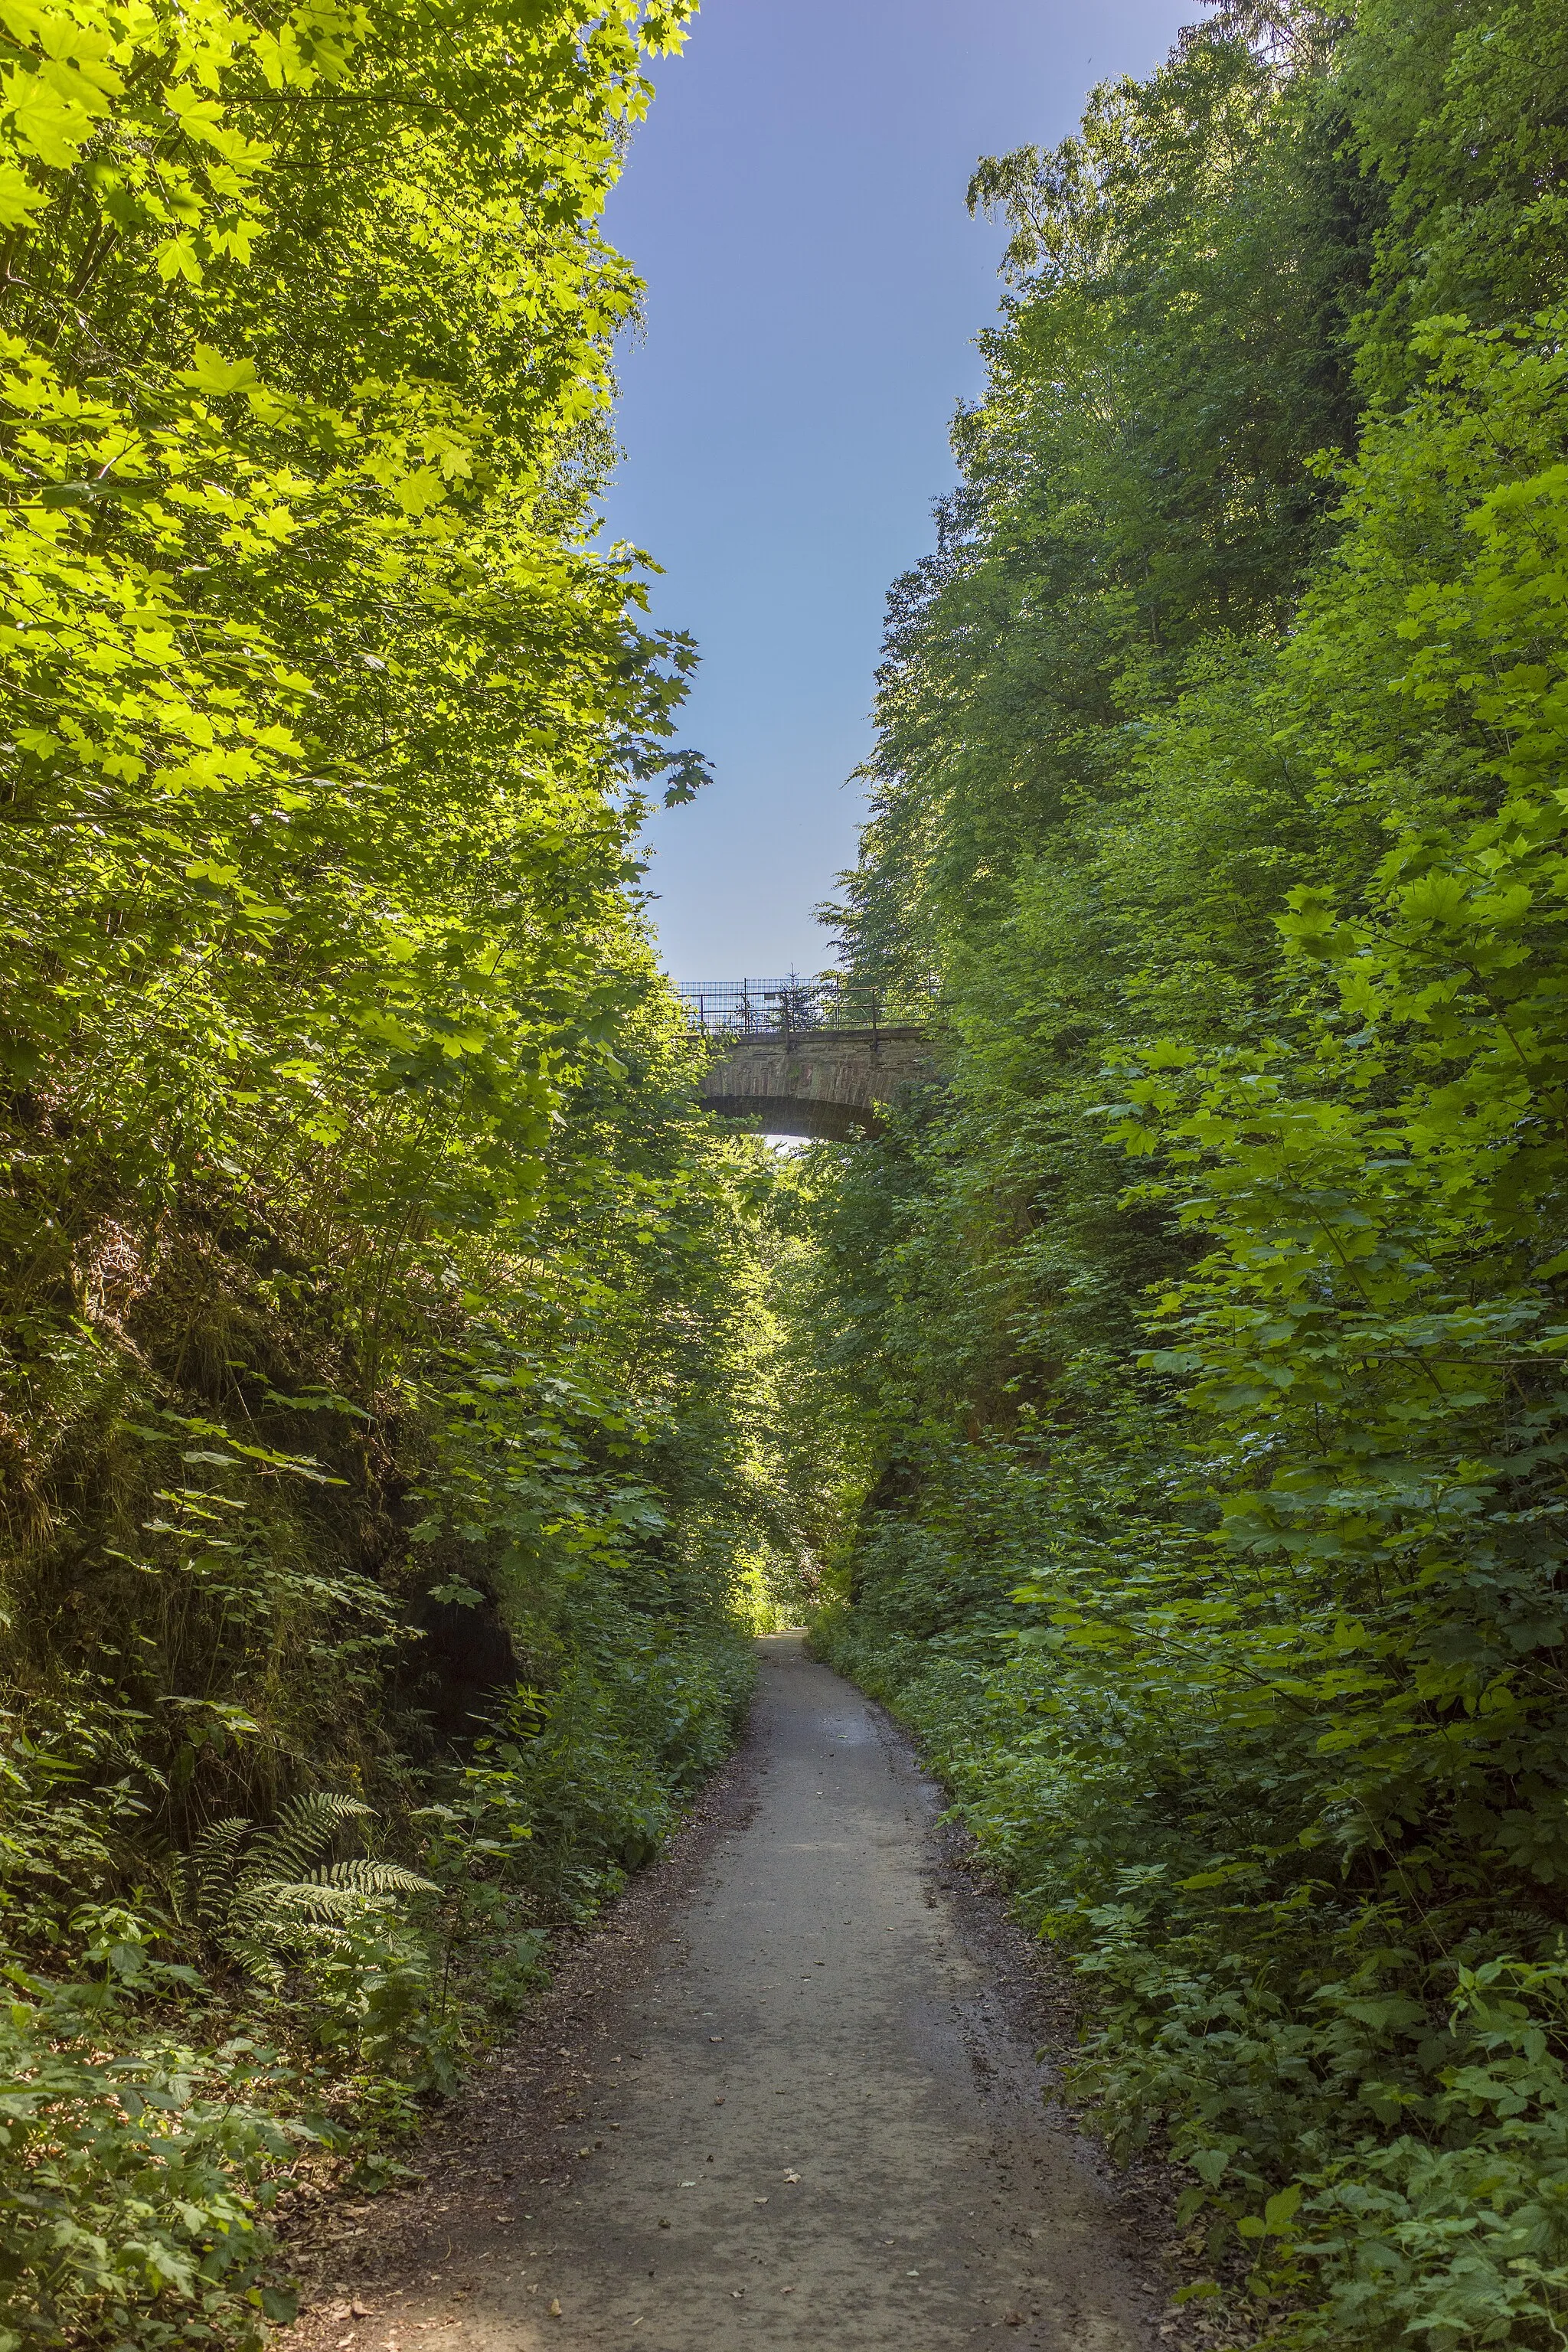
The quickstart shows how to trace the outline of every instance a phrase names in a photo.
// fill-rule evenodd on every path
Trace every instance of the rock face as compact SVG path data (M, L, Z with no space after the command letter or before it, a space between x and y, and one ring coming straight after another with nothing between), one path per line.
M935 1050L925 1031L912 1026L879 1029L827 1030L740 1039L715 1059L702 1080L701 1098L719 1116L743 1119L767 1132L843 1140L878 1129L883 1110L907 1086L933 1082L941 1075Z

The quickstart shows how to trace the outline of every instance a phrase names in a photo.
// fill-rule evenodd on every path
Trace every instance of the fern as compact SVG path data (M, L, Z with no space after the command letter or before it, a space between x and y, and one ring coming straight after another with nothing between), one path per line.
M331 1791L313 1791L292 1800L264 1831L244 1817L229 1816L204 1831L187 1857L188 1913L225 1955L258 1979L278 1983L289 1948L330 1946L357 1921L396 1897L438 1892L433 1882L397 1864L361 1856L327 1864L320 1859L342 1826L370 1816L373 1809L356 1798Z

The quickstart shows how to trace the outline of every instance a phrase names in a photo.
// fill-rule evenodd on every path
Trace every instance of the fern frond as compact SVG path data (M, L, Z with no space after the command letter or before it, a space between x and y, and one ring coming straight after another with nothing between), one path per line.
M373 1809L356 1798L332 1791L313 1791L291 1800L270 1827L256 1839L238 1878L242 1887L262 1880L293 1883L302 1881L340 1827L350 1820L369 1816Z
M362 1918L378 1905L376 1896L362 1888L316 1880L260 1882L241 1891L236 1897L229 1921L236 1933L277 1936L303 1922L333 1924Z
M437 1894L440 1891L437 1884L400 1864L359 1856L310 1872L308 1884L351 1888L363 1895L376 1896L395 1894Z
M276 1990L283 1983L285 1971L273 1945L261 1935L241 1931L226 1933L218 1939L223 1950L254 1979Z
M253 1825L245 1816L229 1816L217 1821L202 1832L185 1857L185 1881L190 1912L198 1923L210 1927L222 1922L228 1914L238 1853Z

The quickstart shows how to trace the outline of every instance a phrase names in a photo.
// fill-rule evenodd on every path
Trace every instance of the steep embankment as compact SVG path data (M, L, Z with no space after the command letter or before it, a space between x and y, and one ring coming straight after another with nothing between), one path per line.
M716 1142L636 907L633 845L648 791L688 796L698 769L670 740L690 646L644 629L633 565L592 552L613 339L639 289L593 227L656 53L679 43L688 6L380 5L251 10L73 4L6 12L0 560L8 719L0 756L5 1194L0 1218L4 1507L0 1863L6 1968L0 2338L38 2345L253 2340L278 2310L253 2223L280 2168L322 2167L329 2144L380 2179L423 2093L449 2085L488 2013L530 1985L552 1923L586 1915L647 1854L731 1736L750 1670L732 1622L763 1499L752 1425L756 1151Z
M1186 2219L1217 2265L1256 2257L1253 2292L1296 2341L1545 2346L1568 2312L1568 1992L1563 1475L1564 1292L1564 7L1362 5L1223 10L1146 83L1100 90L1076 141L982 166L974 188L1015 229L986 398L955 429L963 474L935 553L892 596L871 821L844 918L859 973L933 982L944 1002L951 1084L910 1102L888 1139L805 1171L784 1278L796 1488L837 1549L829 1654L914 1723L1032 1918L1076 1955L1100 2005L1082 2074L1118 2146L1168 2140L1187 2172ZM808 1492L813 1458L837 1471L837 1522Z

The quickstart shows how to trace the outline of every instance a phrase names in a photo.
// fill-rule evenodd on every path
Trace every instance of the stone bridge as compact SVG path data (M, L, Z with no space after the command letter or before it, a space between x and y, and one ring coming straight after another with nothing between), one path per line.
M701 1081L701 1098L721 1117L743 1120L765 1132L840 1140L878 1130L883 1108L906 1087L939 1076L933 1050L922 1027L895 1026L798 1028L714 1038L714 1058Z

